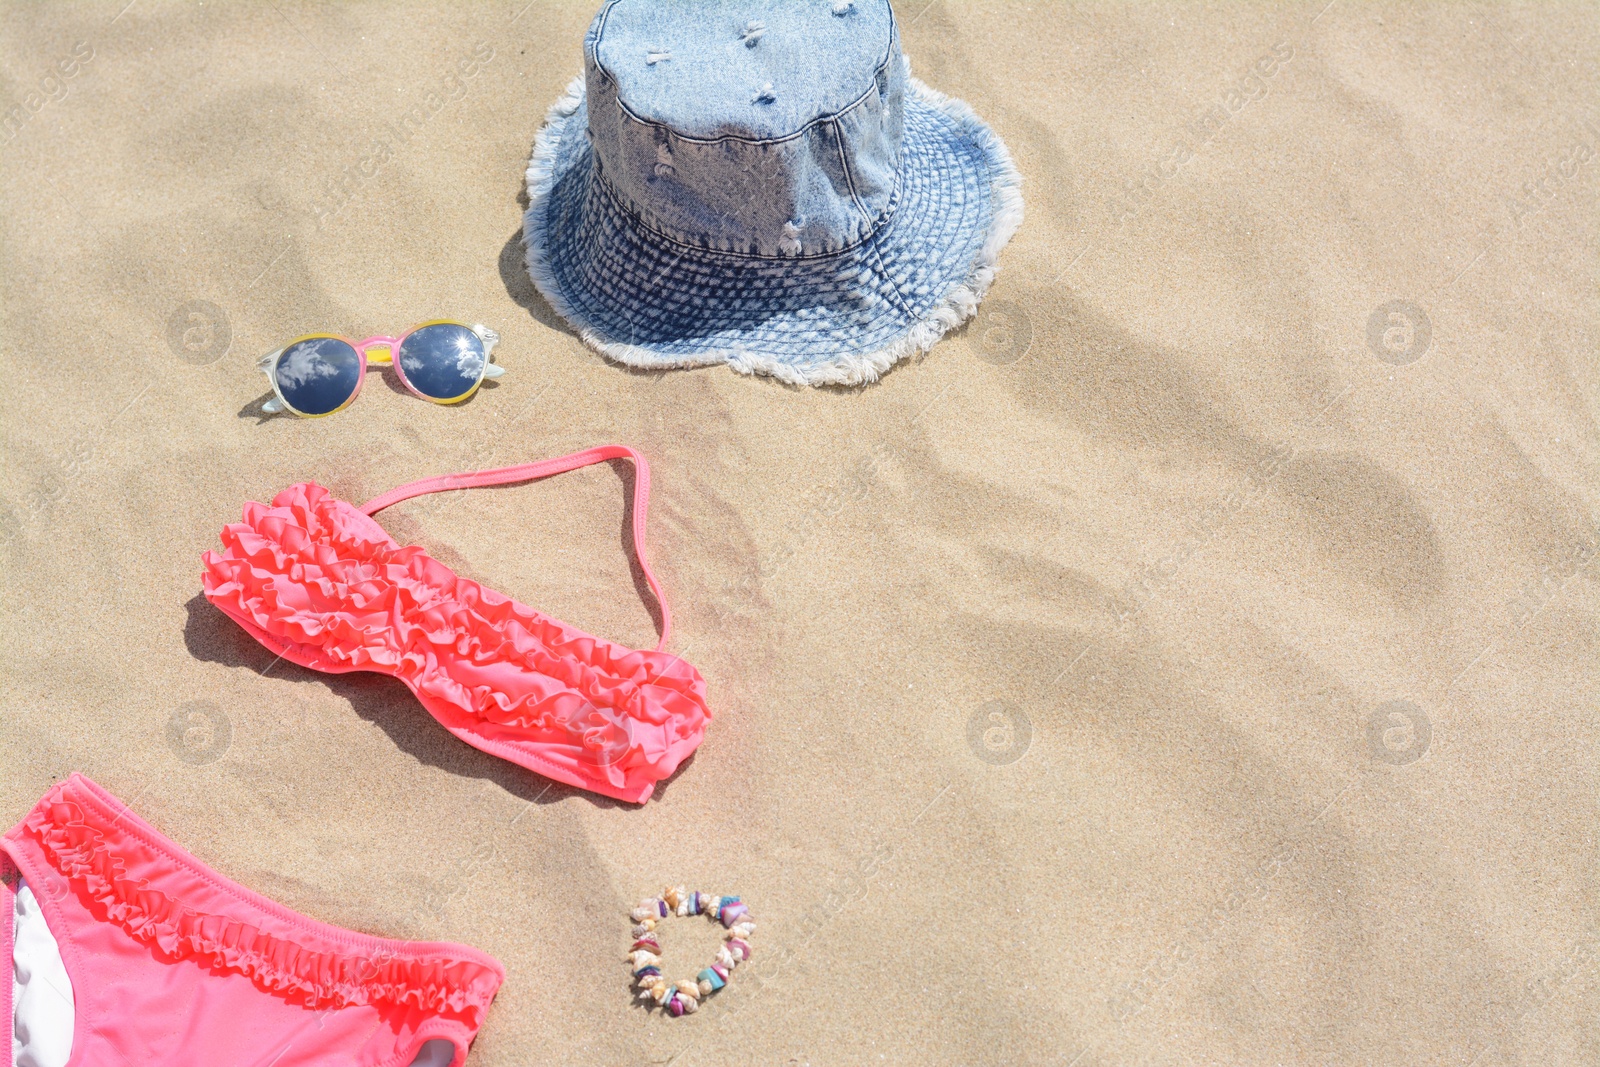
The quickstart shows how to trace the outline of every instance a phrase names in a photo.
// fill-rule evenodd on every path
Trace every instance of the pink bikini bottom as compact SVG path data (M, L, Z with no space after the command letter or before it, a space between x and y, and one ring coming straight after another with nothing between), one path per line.
M74 1002L70 1067L323 1067L334 1064L368 1067L404 1067L439 1049L445 1053L437 1062L459 1067L505 975L499 963L482 952L461 945L384 940L319 923L288 910L210 871L85 777L75 775L52 788L0 844L0 959L11 964L13 894L22 879L37 901L60 950ZM0 1007L11 1016L10 975L0 974ZM0 1067L13 1067L10 1042L0 1044Z

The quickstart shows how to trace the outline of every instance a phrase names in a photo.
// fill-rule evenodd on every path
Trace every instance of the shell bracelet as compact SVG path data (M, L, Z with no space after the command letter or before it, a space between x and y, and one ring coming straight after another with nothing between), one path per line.
M629 954L638 999L655 1002L676 1017L697 1012L700 1000L723 988L737 965L751 957L750 936L756 926L747 908L737 896L716 896L675 887L665 890L660 897L647 899L632 911L634 942ZM720 921L725 929L724 940L712 965L700 971L694 979L672 983L663 977L661 967L662 950L655 933L657 923L673 914L680 916L705 914L713 921Z

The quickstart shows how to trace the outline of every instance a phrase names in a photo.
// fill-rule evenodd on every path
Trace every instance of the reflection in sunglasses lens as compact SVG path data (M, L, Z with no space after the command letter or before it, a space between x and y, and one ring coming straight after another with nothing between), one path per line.
M454 400L465 396L482 380L485 367L485 350L482 340L468 327L452 322L421 327L405 338L398 355L400 369L407 383L423 395L438 400Z
M297 342L285 349L276 364L274 373L279 392L293 409L306 415L323 415L337 410L352 397L360 385L365 361L350 343L332 337L320 337Z

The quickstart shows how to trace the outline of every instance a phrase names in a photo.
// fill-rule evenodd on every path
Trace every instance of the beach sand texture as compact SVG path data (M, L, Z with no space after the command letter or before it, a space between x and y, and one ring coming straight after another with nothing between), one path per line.
M1025 178L1026 218L977 321L869 388L803 390L717 368L639 374L590 353L534 292L521 265L523 170L542 115L576 72L593 3L114 3L0 10L4 99L17 102L0 135L0 368L0 823L11 825L56 780L81 769L220 872L315 918L385 936L467 942L503 960L509 976L470 1057L471 1065L788 1065L1600 1064L1600 779L1600 358L1600 18L1588 3L903 3L898 11L916 75L973 106L1008 143ZM593 798L476 751L447 734L397 681L376 675L324 676L274 659L201 596L199 557L247 502L310 479L357 503L412 478L535 460L606 442L633 444L654 464L649 546L675 615L672 648L704 672L716 716L696 757L643 808ZM612 463L529 485L400 504L381 516L386 529L472 577L592 633L651 648L657 624L627 548L629 469ZM256 357L303 333L381 334L441 316L495 326L506 376L457 409L423 404L376 371L354 407L328 420L266 417ZM675 1021L630 1000L627 910L669 883L740 894L760 921L754 961L695 1016ZM697 969L715 942L708 926L669 927L670 968Z

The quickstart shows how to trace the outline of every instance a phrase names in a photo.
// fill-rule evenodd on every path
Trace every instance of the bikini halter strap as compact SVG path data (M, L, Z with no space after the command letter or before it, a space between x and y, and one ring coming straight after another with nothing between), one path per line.
M671 620L668 604L660 585L650 569L645 552L646 522L650 480L649 467L644 457L632 448L619 445L603 445L568 455L537 462L477 472L450 474L416 481L402 485L365 503L360 509L369 516L397 503L422 495L453 490L509 484L535 480L612 459L630 459L637 470L633 499L633 537L635 552L641 569L661 609L661 635L656 651L664 649L670 636Z

